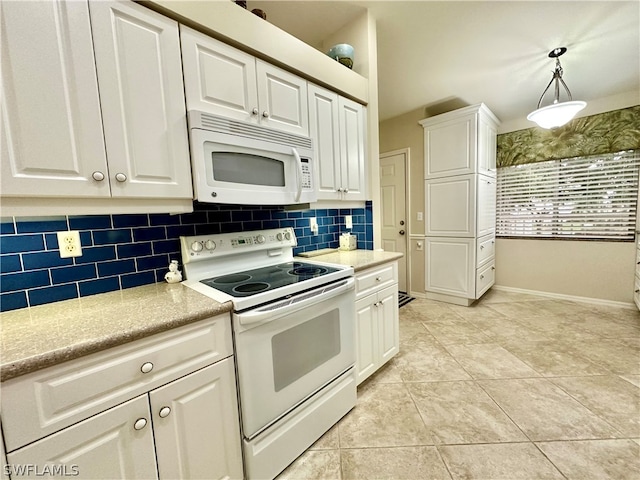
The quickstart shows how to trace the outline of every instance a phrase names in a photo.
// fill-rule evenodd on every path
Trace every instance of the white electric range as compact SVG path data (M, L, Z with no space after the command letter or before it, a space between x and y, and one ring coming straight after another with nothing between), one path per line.
M297 243L293 228L277 229L227 234L181 237L181 247L186 279L183 284L221 302L231 301L233 305L232 321L241 413L246 478L273 478L321 436L355 405L356 396L355 361L355 297L353 267L294 259L293 250Z

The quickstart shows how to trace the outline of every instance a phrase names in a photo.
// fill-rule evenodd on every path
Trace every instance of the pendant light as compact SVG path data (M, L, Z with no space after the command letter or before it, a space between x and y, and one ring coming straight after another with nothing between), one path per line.
M556 59L555 69L551 80L543 92L537 105L537 109L528 115L527 119L536 123L541 127L547 129L551 129L559 127L569 122L578 112L586 107L586 102L582 101L572 101L571 92L562 78L563 70L559 58L562 55L568 50L564 47L559 47L551 51L548 56ZM555 96L552 104L541 108L541 104L544 96L547 92L552 83L555 83ZM563 102L559 102L560 84L564 87L568 96L568 101Z

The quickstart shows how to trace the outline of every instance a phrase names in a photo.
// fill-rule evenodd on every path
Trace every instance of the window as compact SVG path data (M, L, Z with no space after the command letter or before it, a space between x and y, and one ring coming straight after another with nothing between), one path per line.
M634 240L638 197L638 169L640 162L640 152L631 150L624 152L541 162L500 168L497 174L497 236L505 237L559 238L613 240Z

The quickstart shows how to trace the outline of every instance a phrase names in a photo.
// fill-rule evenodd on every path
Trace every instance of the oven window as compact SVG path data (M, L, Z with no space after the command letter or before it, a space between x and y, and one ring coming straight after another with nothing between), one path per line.
M211 157L213 169L213 178L217 181L242 184L272 186L285 186L285 169L284 162L274 159L261 156L243 153L231 152L212 152Z
M274 389L278 392L340 353L341 348L340 339L339 308L330 311L271 337L274 375Z

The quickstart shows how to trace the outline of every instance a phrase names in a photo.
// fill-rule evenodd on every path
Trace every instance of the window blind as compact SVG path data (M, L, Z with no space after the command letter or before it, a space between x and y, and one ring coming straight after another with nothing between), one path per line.
M497 174L497 220L496 231L498 236L509 237L560 238L614 240L634 240L638 197L638 173L640 161L640 152L632 150L623 152L542 162L499 168Z

